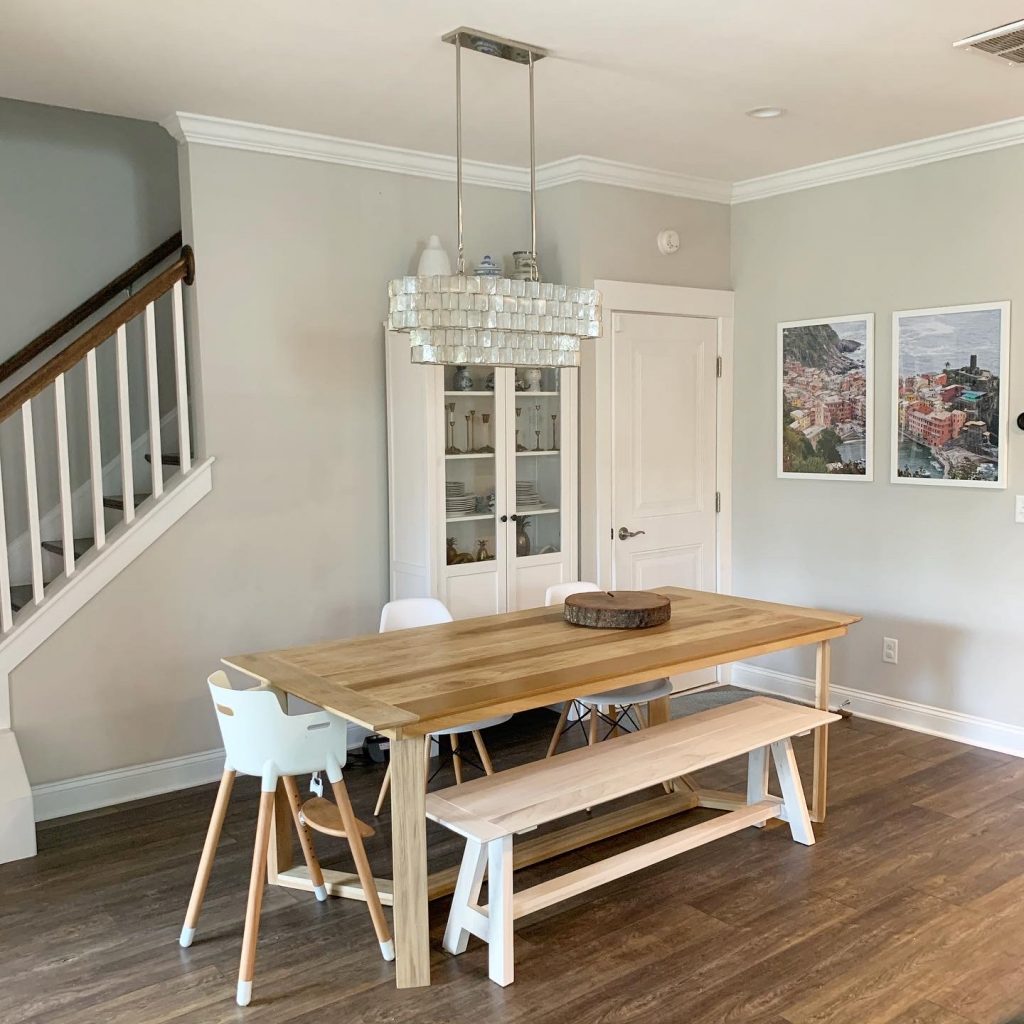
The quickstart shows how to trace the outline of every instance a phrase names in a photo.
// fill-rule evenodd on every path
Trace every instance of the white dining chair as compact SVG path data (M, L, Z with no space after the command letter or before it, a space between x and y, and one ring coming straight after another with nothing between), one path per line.
M317 900L324 901L327 897L323 875L308 831L295 776L323 771L327 773L343 828L331 832L347 838L384 960L394 960L393 942L362 842L363 836L373 831L355 818L341 771L347 756L347 727L345 721L324 711L288 716L285 695L266 684L247 690L233 690L225 673L219 670L207 679L226 753L225 765L180 938L181 947L189 947L193 941L236 774L240 773L261 778L261 791L236 998L240 1007L250 1004L256 951L275 796L279 782L283 785Z
M562 737L576 724L586 730L589 745L595 744L599 739L615 736L628 722L636 731L649 725L649 705L651 701L669 696L672 692L671 681L661 678L650 681L583 697L563 703L555 730L549 745L546 757L553 756ZM565 603L566 598L574 594L596 592L603 589L591 582L578 581L548 586L544 603L549 606ZM603 721L609 727L603 738L598 736L599 724ZM574 722L567 727L568 716L575 704L577 712ZM643 721L633 710L641 707L645 710Z
M452 622L453 617L442 601L432 598L408 598L391 601L383 607L379 627L380 633ZM479 767L487 775L493 775L493 766L480 731L507 722L512 715L506 714L436 731L426 736L424 757L428 765L432 743L440 737L448 735L452 751L453 767L457 785L463 782L463 760L472 761L460 747L460 737L467 734L472 735L479 758ZM374 811L375 816L379 814L390 787L391 767L389 762ZM434 776L428 776L428 783Z

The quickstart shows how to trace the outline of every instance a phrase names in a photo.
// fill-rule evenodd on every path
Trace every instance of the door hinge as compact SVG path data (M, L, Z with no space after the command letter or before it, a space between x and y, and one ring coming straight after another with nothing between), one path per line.
M614 541L615 537L614 532L614 527L610 528L610 539Z
M715 502L715 512L720 514L721 510L721 493L716 491Z
M719 355L716 360L716 377L720 379L723 375L723 358Z

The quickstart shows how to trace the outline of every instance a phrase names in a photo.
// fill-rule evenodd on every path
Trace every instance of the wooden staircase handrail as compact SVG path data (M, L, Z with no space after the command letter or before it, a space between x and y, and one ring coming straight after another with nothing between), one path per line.
M182 247L182 233L178 231L122 273L110 281L66 315L29 342L17 352L0 363L0 383L6 380L64 336L68 334L142 276L157 266Z
M169 291L179 280L190 286L194 277L194 259L191 247L186 245L181 250L179 258L98 322L0 399L0 423L20 409L23 404L39 394L59 376L72 368L91 351L116 333L119 328L143 312L149 304Z

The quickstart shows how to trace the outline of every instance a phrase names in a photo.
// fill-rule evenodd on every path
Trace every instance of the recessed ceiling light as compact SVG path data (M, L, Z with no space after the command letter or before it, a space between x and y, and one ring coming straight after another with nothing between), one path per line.
M783 116L786 112L782 107L766 106L764 107L758 107L745 111L746 115L753 118L762 119L769 119Z

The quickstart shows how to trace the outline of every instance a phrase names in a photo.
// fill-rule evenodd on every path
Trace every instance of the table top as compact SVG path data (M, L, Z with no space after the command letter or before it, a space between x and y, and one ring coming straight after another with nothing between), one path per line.
M639 630L587 629L566 624L559 605L279 650L226 657L223 663L370 729L396 737L413 736L495 715L530 709L605 690L843 636L859 616L676 588L657 588L672 601L672 619L660 626Z

